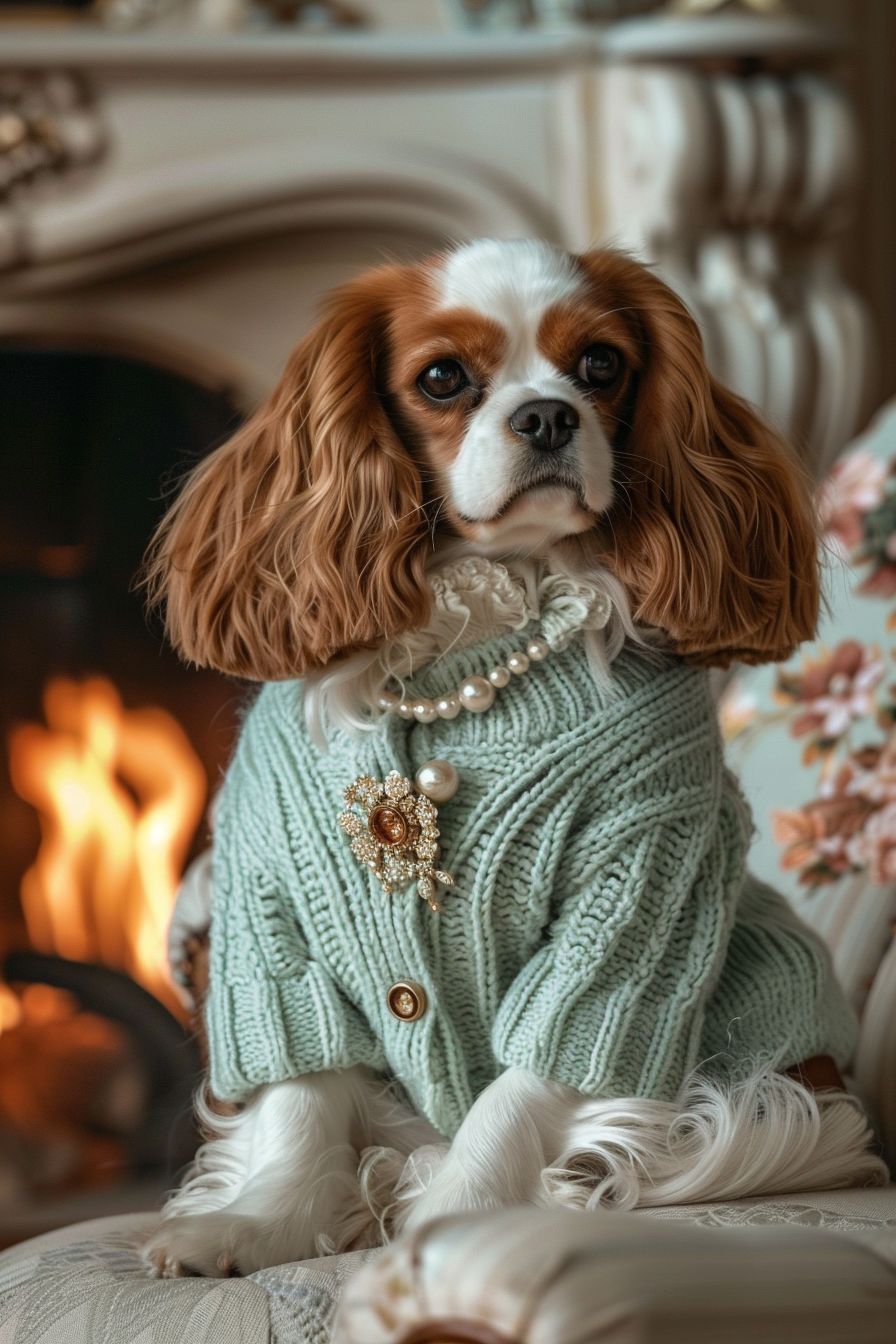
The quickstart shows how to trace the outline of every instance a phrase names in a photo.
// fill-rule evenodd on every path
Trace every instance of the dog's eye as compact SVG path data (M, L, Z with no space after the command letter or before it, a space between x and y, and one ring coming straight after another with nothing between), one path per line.
M582 382L595 389L607 389L617 381L622 371L622 359L616 348L603 344L594 344L584 351L577 367L577 376Z
M422 372L417 380L419 388L428 396L437 400L446 400L456 396L470 384L463 367L454 359L443 359L435 362Z

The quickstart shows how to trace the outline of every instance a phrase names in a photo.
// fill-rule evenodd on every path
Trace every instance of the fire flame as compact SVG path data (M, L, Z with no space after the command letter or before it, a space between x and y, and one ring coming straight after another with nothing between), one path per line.
M170 714L159 708L126 709L114 685L99 676L80 683L60 677L49 681L43 695L47 727L26 723L13 731L10 741L11 778L16 792L39 812L42 839L34 862L22 878L21 901L30 940L36 949L83 961L95 961L124 970L175 1011L178 1003L166 974L165 931L187 853L206 798L204 770L182 728ZM14 1017L14 1009L0 997L0 1019Z

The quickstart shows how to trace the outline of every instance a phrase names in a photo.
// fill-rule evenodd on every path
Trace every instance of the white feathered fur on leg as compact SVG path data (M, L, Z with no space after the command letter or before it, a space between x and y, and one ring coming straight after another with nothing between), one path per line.
M859 1102L842 1092L813 1093L793 1078L763 1069L730 1086L697 1076L678 1102L592 1099L519 1069L508 1069L478 1097L450 1146L365 1068L311 1075L263 1088L236 1116L220 1117L200 1101L199 1115L209 1135L184 1186L168 1202L161 1225L145 1247L144 1258L158 1275L227 1274L371 1244L444 1213L531 1203L592 1209L604 1204L626 1209L886 1182L886 1168L870 1147L874 1140Z
M795 1079L763 1068L739 1082L727 1084L696 1075L678 1102L632 1101L580 1101L569 1131L567 1148L543 1173L543 1187L551 1202L589 1209L605 1204L625 1209L703 1202L887 1183L885 1163L873 1152L874 1137L860 1103L844 1091L813 1092Z
M431 1148L411 1155L396 1192L395 1227L418 1226L441 1213L529 1202L592 1209L604 1204L626 1209L885 1183L887 1170L872 1148L874 1137L858 1100L840 1091L815 1093L788 1076L762 1068L740 1082L726 1085L697 1075L679 1101L595 1100L517 1069L510 1069L480 1095L445 1155Z
M361 1190L358 1174L360 1157L371 1145L392 1155L391 1168L399 1171L408 1153L439 1138L428 1122L417 1117L364 1067L313 1074L261 1088L237 1115L219 1117L202 1098L196 1108L206 1136L183 1186L167 1202L160 1225L143 1248L143 1259L155 1274L173 1278L188 1273L216 1276L250 1272L259 1268L380 1241L378 1216Z

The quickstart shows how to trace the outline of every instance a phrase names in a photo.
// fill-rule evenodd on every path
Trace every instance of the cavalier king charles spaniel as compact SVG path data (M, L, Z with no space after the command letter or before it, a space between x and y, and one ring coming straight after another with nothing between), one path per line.
M597 585L612 601L612 621L590 637L594 680L613 686L613 659L634 643L654 656L710 667L781 660L814 633L819 601L816 531L808 481L788 449L750 407L709 375L697 326L677 295L648 269L614 250L573 256L537 241L467 243L415 264L385 264L336 289L264 405L237 434L198 465L160 528L147 569L151 593L165 607L169 636L187 661L261 683L303 679L307 730L320 741L331 731L365 733L398 697L382 687L385 665L397 677L465 642L446 605L436 613L433 578L445 563L473 556L529 589L546 571ZM478 1091L450 1143L410 1101L413 1078L362 1063L261 1082L230 1116L198 1102L208 1139L144 1251L153 1273L222 1275L372 1243L448 1210L556 1201L583 1207L682 1203L882 1179L864 1115L840 1085L834 1062L816 1057L784 1072L760 1069L728 1088L692 1072L677 1097L586 1095L553 1078L509 1066ZM200 894L188 891L189 926L214 925L215 899L202 867ZM477 636L488 638L489 611L482 609ZM416 732L415 708L397 705ZM420 725L432 718L428 701L416 713Z

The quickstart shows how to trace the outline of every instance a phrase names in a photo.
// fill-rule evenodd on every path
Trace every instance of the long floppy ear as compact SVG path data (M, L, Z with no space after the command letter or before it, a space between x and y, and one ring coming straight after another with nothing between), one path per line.
M671 289L640 265L616 253L595 253L583 258L584 266L611 306L630 311L640 330L642 365L627 419L630 428L615 447L617 498L607 527L608 563L629 589L638 620L666 631L678 652L695 662L726 667L734 658L753 664L781 660L815 631L819 600L817 534L808 478L789 448L746 402L717 383L708 372L697 324Z
M426 622L429 600L424 580L427 534L420 475L390 422L377 391L376 376L392 298L402 280L403 268L389 265L335 291L319 324L294 352L277 387L254 417L231 439L197 467L158 530L149 553L146 582L152 601L165 607L168 637L187 660L236 676L260 680L288 679L324 664L337 656Z

